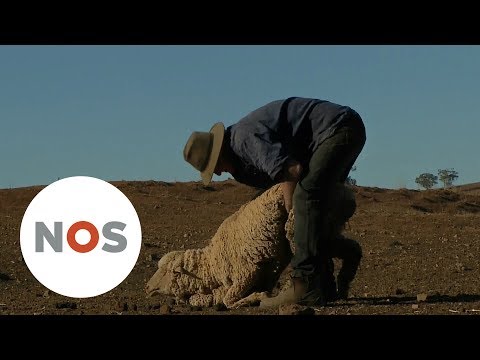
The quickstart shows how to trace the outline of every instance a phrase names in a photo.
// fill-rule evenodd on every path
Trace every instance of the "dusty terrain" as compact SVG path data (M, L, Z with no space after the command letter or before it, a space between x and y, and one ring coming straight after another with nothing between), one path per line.
M480 314L480 183L443 190L416 191L403 189L397 190L361 187L354 188L358 206L357 211L348 224L346 234L360 242L363 248L364 256L348 301L338 302L324 308L315 308L315 313L322 315L345 314L430 314L440 315L457 314ZM176 304L167 298L159 296L147 298L144 292L145 283L155 271L158 259L167 252L178 249L204 247L222 221L255 195L256 190L230 180L216 183L206 189L199 183L168 183L156 181L140 182L113 182L132 201L142 222L143 244L137 264L126 280L115 289L103 295L88 299L72 299L50 292L32 276L22 259L19 243L19 229L26 206L44 186L0 190L0 315L13 314L166 314L278 314L276 310L262 310L252 307L229 311L219 308L200 309Z

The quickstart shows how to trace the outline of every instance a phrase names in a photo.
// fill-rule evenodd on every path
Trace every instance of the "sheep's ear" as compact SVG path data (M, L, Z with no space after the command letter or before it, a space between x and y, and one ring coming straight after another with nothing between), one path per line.
M177 255L178 251L173 251L166 254L159 260L157 264L158 268L167 267L175 267L177 264L179 260L177 259Z

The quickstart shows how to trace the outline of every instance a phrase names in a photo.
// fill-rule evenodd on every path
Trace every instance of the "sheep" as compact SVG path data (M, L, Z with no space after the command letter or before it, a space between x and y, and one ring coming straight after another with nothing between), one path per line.
M254 304L266 298L270 295L280 276L290 261L294 251L293 234L294 221L293 210L287 215L284 205L283 194L280 185L275 185L245 205L236 212L224 220L208 245L202 249L191 249L183 251L173 251L163 256L158 263L158 269L146 285L146 292L150 295L157 293L173 296L194 306L206 307L222 303L228 308L235 308ZM331 257L347 258L344 262L339 274L339 292L345 294L358 266L359 256L355 256L355 262L347 259L352 248L362 250L354 240L346 239L340 234L346 221L355 212L355 198L351 191L340 183L332 197L337 200L330 207L329 222L340 246L335 247Z
M236 308L260 301L275 285L283 269L288 265L292 254L285 236L285 225L287 218L282 191L280 185L275 185L245 205L222 222L209 244L204 249L190 249L183 251L174 251L166 254L158 261L158 270L147 283L146 292L150 295L157 293L173 296L195 306L210 306L221 303L225 304L227 308Z

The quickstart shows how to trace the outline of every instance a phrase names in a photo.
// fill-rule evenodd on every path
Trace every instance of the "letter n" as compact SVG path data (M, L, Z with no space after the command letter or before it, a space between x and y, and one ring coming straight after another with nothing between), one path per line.
M47 241L55 252L62 252L62 222L54 222L54 233L53 235L43 222L35 222L35 232L36 236L35 251L38 252L44 252L44 239L48 240Z

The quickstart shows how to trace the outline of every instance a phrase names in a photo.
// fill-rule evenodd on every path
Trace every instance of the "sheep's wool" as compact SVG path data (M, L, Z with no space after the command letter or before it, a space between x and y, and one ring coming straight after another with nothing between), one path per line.
M257 198L244 205L221 224L209 245L204 248L181 251L173 251L160 258L157 271L147 284L147 293L151 294L155 292L176 297L179 302L184 301L196 306L204 307L222 303L231 308L252 304L268 296L282 272L288 264L295 249L293 238L294 234L294 212L290 211L288 218L284 205L283 193L279 185L275 185ZM326 229L334 235L341 233L345 222L354 214L356 205L353 192L342 184L337 184L335 190L331 193L327 202L328 215L325 221ZM289 286L288 280L283 286Z

